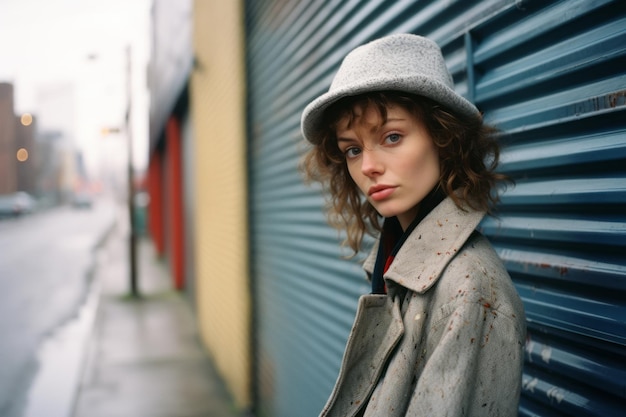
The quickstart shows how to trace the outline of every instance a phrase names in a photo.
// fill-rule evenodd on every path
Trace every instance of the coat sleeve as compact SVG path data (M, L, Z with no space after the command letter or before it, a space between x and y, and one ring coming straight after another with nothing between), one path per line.
M521 373L523 361L523 346L524 330L514 313L500 311L494 307L492 302L480 297L471 300L461 297L449 306L450 313L434 323L428 333L431 345L427 347L428 356L418 377L406 414L408 416L516 416L521 386Z

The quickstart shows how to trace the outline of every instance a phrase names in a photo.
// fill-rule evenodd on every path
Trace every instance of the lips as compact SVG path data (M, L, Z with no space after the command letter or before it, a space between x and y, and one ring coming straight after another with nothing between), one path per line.
M385 199L391 195L394 191L396 187L387 185L377 185L370 187L368 191L368 195L371 199L375 201L379 201Z

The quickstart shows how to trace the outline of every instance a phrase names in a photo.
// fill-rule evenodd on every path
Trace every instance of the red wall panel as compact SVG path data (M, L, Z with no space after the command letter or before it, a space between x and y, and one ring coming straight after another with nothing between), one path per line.
M182 162L182 140L180 122L176 117L170 117L167 124L166 132L168 197L167 203L168 207L167 211L170 218L168 222L169 229L168 236L170 239L170 264L172 277L174 281L174 286L178 289L184 288L184 229L183 206L183 185Z
M163 172L162 155L161 151L157 149L152 154L149 162L147 184L147 190L150 198L148 208L148 229L154 243L158 255L162 257L165 253L164 227L163 204Z

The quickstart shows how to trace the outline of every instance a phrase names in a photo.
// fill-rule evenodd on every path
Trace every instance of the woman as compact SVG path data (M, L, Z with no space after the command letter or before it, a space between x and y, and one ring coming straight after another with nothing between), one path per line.
M358 253L364 235L371 232L379 237L363 266L372 284L372 293L360 297L356 318L348 340L337 382L320 416L516 416L521 384L525 323L523 307L507 272L489 242L475 228L496 202L495 185L506 177L494 172L499 158L493 129L485 125L475 106L453 91L453 83L437 44L416 35L401 34L385 37L359 47L346 56L328 91L308 105L302 115L302 132L312 146L303 163L308 178L323 183L330 193L329 222L347 233L346 243Z

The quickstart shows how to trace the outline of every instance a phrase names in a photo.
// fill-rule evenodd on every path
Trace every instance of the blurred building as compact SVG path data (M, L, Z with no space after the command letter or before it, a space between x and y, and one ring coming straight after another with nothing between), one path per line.
M240 409L251 409L258 417L285 417L318 415L335 381L359 296L369 290L359 264L342 259L338 247L341 237L327 225L322 211L325 203L318 189L305 186L297 167L304 147L299 126L301 111L310 100L326 91L345 54L356 46L386 34L405 32L428 35L441 46L458 91L476 104L488 122L502 129L502 170L518 183L503 194L498 219L486 218L480 226L502 257L524 302L529 326L520 415L620 415L625 398L623 382L626 378L626 301L626 170L626 101L624 92L626 45L626 2L554 0L539 2L506 0L465 2L411 1L302 2L278 0L238 1L201 0L177 2L154 0L152 57L149 72L151 94L148 233L170 267L174 286L187 293L195 309L203 341Z
M39 152L37 138L36 118L29 114L24 114L15 117L16 135L15 151L17 162L17 187L20 191L24 191L34 195L38 193L37 182L40 171L42 156Z
M40 198L43 206L66 202L76 181L77 174L80 164L77 163L71 135L73 123L71 113L72 89L53 87L44 88L40 93L38 103L48 127L42 129L39 117L30 113L15 115L13 85L9 83L0 83L0 195L17 191L25 191Z
M59 143L63 141L63 133L59 131L49 130L43 130L39 132L39 142L38 146L39 152L42 156L39 162L38 191L44 205L56 205L63 201L61 182L62 171L61 154Z
M40 86L37 93L37 108L38 124L41 131L50 132L55 132L53 143L55 148L53 165L58 166L58 172L56 190L61 202L66 203L70 201L73 193L74 187L78 179L76 160L76 134L75 105L76 101L74 84L67 82L58 82Z
M17 191L17 169L16 148L14 104L14 89L12 84L8 83L0 83L0 194L5 194Z

